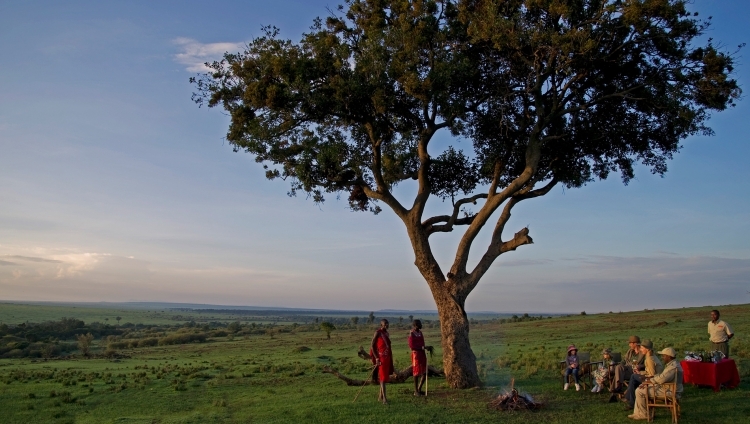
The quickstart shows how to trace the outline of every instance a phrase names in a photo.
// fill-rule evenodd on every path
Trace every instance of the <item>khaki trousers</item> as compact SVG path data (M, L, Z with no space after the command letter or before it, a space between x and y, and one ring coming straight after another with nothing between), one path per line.
M724 342L718 343L711 342L711 350L714 351L720 351L724 354L726 358L729 358L729 347L728 342Z

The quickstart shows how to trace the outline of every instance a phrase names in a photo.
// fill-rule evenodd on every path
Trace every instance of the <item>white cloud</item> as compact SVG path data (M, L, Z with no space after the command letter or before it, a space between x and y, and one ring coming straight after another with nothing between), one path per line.
M275 304L284 305L283 298L295 288L294 283L305 277L294 273L247 267L212 267L178 266L138 259L134 257L107 253L86 252L73 248L53 248L0 246L0 299L72 301L123 301L135 299L144 300L231 303L254 300L265 304L265 300L276 299Z
M240 42L234 43L230 42L208 43L201 43L193 39L180 37L173 40L173 43L180 47L181 52L174 55L174 59L176 62L186 66L186 70L190 72L205 72L209 70L205 65L206 62L211 62L216 60L220 60L225 52L235 53L244 50L245 43Z

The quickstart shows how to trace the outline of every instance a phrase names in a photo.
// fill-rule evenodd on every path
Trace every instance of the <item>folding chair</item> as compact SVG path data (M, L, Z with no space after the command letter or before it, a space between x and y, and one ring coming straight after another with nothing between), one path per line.
M672 423L677 424L681 413L680 406L680 400L677 396L676 386L676 382L660 384L660 385L649 382L642 383L647 385L646 409L649 422L653 422L654 414L656 408L666 408L670 409L672 416ZM657 393L657 387L661 388L661 393ZM653 397L651 392L650 388L653 388Z
M607 388L611 387L614 376L613 365L609 365L610 361L618 364L621 360L621 352L614 352L610 354L610 359L608 360L601 359L597 361L593 361L589 362L588 370L589 374L589 379L593 386L593 371L600 367L605 367L607 372L606 379L603 383L603 388Z
M579 362L579 382L585 391L591 385L591 371L590 352L578 352ZM565 379L565 375L566 363L564 360L560 362L561 372L563 380L563 384L568 383L572 384L574 382L572 374L569 377L567 382ZM588 385L585 380L586 376L588 379Z
M622 362L622 353L620 352L612 352L610 356L611 356L612 360L615 364L616 365ZM611 372L608 375L608 379L609 387L612 387L613 382L614 378L614 371L610 369L607 369ZM626 380L625 384L629 383Z

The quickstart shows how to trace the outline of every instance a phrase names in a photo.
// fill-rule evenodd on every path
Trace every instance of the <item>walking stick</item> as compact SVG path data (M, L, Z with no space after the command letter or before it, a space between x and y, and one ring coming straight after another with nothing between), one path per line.
M426 370L425 379L425 397L427 397L428 393L428 383L429 367L429 363L428 361L428 366Z
M364 387L365 386L370 383L373 377L376 366L373 366L369 375L369 377L361 387L354 399L352 403L356 402L357 399L359 395Z
M427 397L428 393L428 380L429 372L430 360L428 360L427 369L424 371L426 371L425 376L425 397ZM431 347L429 350L431 360L433 354L433 350Z

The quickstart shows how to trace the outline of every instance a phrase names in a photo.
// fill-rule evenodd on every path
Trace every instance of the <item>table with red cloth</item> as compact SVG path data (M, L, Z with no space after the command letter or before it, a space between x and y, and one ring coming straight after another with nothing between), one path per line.
M729 388L734 388L739 385L740 379L735 361L731 359L724 359L717 363L709 362L687 361L681 361L681 365L683 369L683 382L687 384L711 386L714 391L719 391L722 384Z

